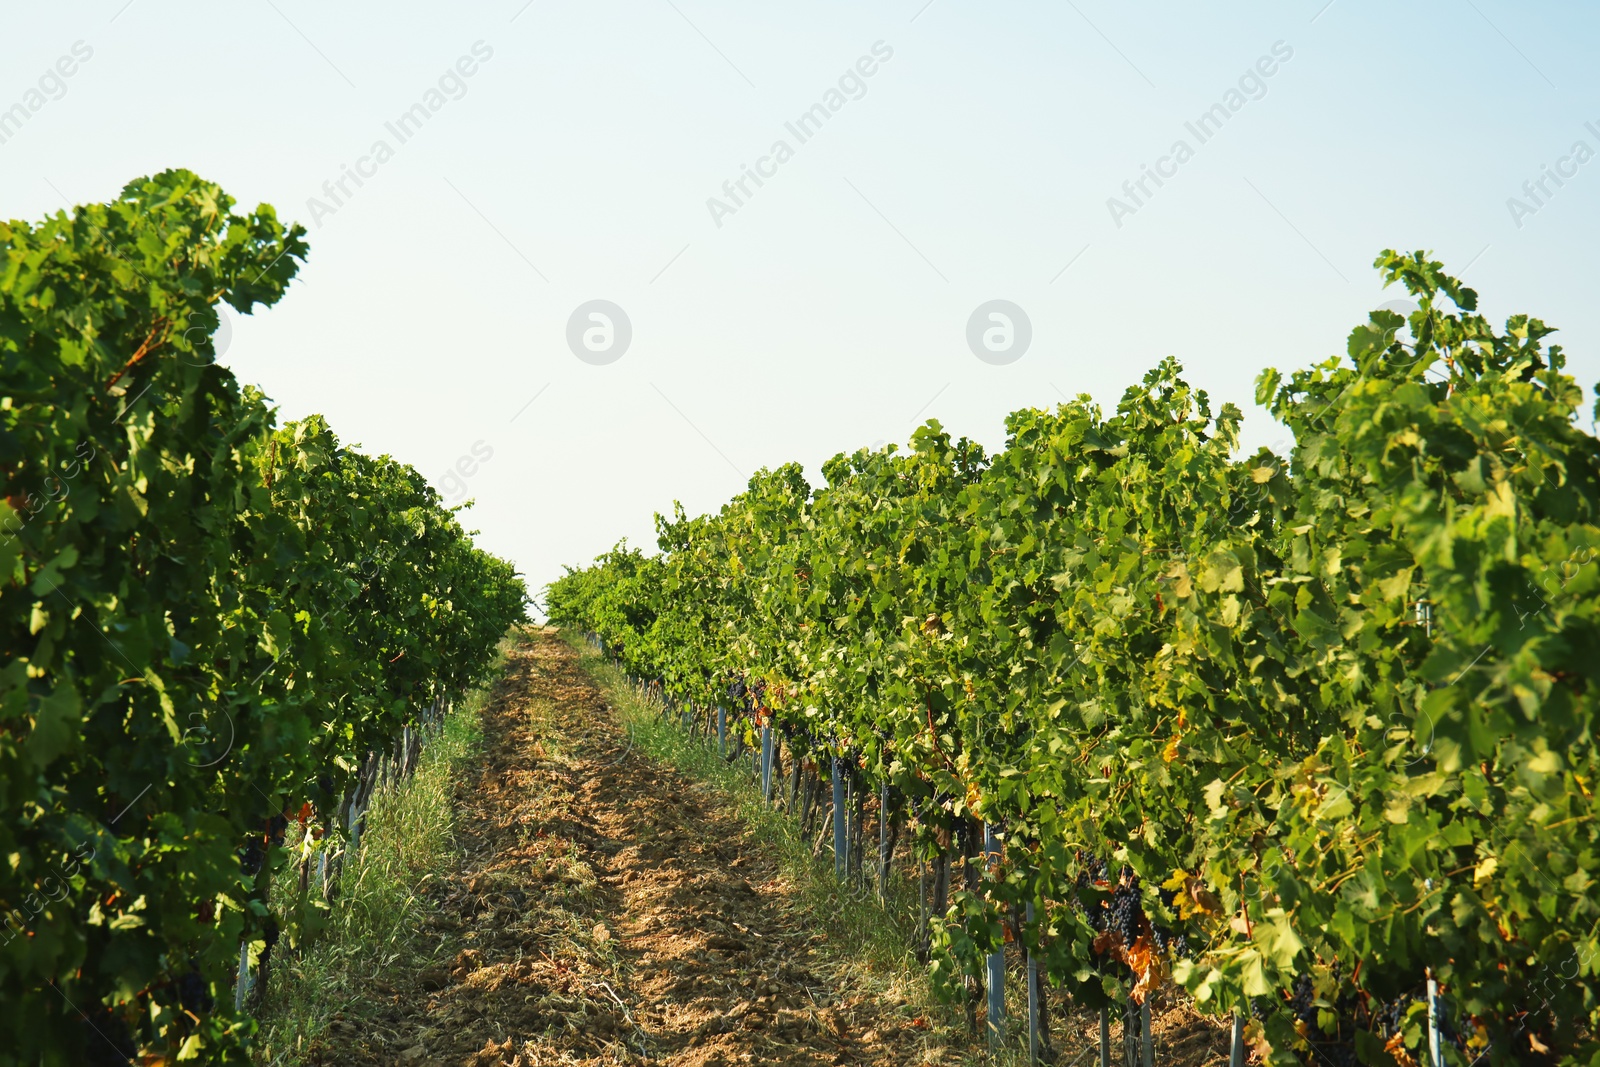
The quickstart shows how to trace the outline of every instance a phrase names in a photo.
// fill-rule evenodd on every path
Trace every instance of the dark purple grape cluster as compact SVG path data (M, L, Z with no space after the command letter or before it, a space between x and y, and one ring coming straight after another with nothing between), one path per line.
M1309 1061L1336 1067L1355 1067L1360 1061L1355 1050L1355 1034L1363 1024L1358 1021L1358 995L1352 990L1347 990L1336 997L1331 1005L1325 1000L1319 1006L1315 983L1310 973L1298 975L1281 1000L1273 1002L1251 1001L1251 1014L1257 1019L1264 1019L1269 1010L1284 1012L1297 1024L1297 1028L1310 1045L1312 1054ZM1383 1006L1366 1019L1366 1023L1381 1041L1397 1033L1414 998L1406 994ZM1322 1010L1328 1010L1336 1018L1331 1032L1325 1032L1318 1023ZM1336 987L1342 970L1336 962L1329 968Z
M1110 926L1121 938L1124 946L1130 946L1137 940L1143 915L1137 888L1126 883L1119 886L1113 893L1110 911Z
M1075 859L1080 869L1076 879L1076 887L1081 890L1089 888L1094 882L1105 880L1106 875L1106 863L1098 857L1086 856L1081 850L1075 853Z
M1405 1016L1413 1000L1412 996L1404 995L1380 1006L1373 1016L1374 1028L1385 1037L1391 1036L1400 1030Z
M1290 1007L1295 1018L1309 1028L1316 1028L1318 1011L1315 1001L1315 995L1310 974L1302 973L1296 978L1291 991Z
M173 981L172 987L181 1008L196 1015L204 1015L214 1008L214 999L210 992L208 984L191 960L191 969Z
M264 855L261 840L253 838L238 852L241 869L246 876L254 876L260 871Z
M1106 876L1106 865L1104 860L1079 850L1074 854L1079 870L1075 882L1076 893L1072 897L1072 905L1083 912L1091 928L1099 932L1106 930L1111 916L1111 908L1106 900L1095 895L1097 891L1096 883L1103 882Z
M1405 1017L1413 1004L1422 998L1407 993L1381 1006L1373 1015L1373 1028L1386 1037L1401 1030ZM1438 1025L1442 1044L1464 1050L1466 1037L1458 1027L1452 1013L1441 1002L1441 1011L1438 1017Z

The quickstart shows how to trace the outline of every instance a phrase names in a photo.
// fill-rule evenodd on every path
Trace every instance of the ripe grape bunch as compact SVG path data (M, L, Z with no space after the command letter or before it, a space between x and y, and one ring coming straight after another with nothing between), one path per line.
M1290 1003L1292 1013L1297 1020L1308 1028L1316 1027L1317 1020L1317 1010L1312 980L1310 974L1302 973L1296 978L1292 988L1292 995Z
M1152 923L1151 930L1152 940L1158 952L1170 954L1175 957L1187 957L1189 953L1189 945L1185 935L1174 935L1174 931L1167 927Z
M195 961L191 961L191 969L177 978L173 984L180 1005L184 1010L203 1015L213 1009L214 1001L204 977L195 965Z
M1123 867L1117 888L1113 893L1111 907L1111 929L1119 935L1124 946L1132 946L1138 938L1144 918L1140 898L1139 888L1140 880L1129 868Z

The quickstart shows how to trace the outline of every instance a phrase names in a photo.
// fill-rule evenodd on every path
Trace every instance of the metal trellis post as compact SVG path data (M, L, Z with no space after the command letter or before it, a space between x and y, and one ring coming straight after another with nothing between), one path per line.
M836 876L842 881L847 875L848 850L846 830L845 793L843 775L843 762L837 755L832 761L833 824Z
M988 1009L987 1018L990 1046L996 1048L1003 1042L1005 1022L1004 1015L1004 990L1005 968L1003 946L989 954L987 958ZM984 847L986 862L998 863L1000 856L1000 847L991 822L984 822Z
M1039 1059L1040 1041L1040 1011L1041 1007L1038 968L1037 962L1030 949L1026 953L1026 967L1029 1063L1037 1063ZM1030 901L1026 904L1025 917L1026 922L1031 925L1034 920L1034 903Z
M1429 968L1427 976L1428 1039L1429 1043L1430 1062L1433 1067L1443 1067L1441 1052L1438 1014L1438 985Z
M774 739L771 725L762 726L761 779L762 796L764 804L771 805L771 784L773 764L773 751Z

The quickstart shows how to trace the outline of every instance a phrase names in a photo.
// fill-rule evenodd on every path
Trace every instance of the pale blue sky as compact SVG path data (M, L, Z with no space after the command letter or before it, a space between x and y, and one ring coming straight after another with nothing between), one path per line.
M224 361L275 398L286 418L322 411L344 438L413 463L450 491L450 465L477 449L468 522L539 585L622 537L652 545L650 516L680 498L692 512L718 507L758 467L799 459L813 472L832 453L906 435L924 417L998 448L1007 411L1087 391L1107 405L1161 357L1177 354L1195 383L1246 408L1251 445L1283 436L1250 402L1262 366L1294 367L1342 350L1347 330L1384 299L1369 264L1382 247L1430 248L1480 290L1492 319L1523 310L1553 323L1586 390L1600 377L1600 304L1593 295L1600 160L1586 162L1517 227L1505 202L1583 141L1600 152L1599 13L1590 5L1473 0L1392 5L1350 0L1235 4L902 2L735 4L721 0L335 5L293 0L226 3L109 0L55 5L5 3L0 110L45 100L0 146L0 213L21 219L114 194L129 178L177 165L200 171L248 206L264 200L310 227L310 263L278 309L237 323ZM967 318L989 299L1014 301L1032 320L1032 347L1005 367L979 361L966 345ZM630 349L606 366L580 361L566 346L568 317L592 298L619 304L633 323ZM1204 145L1186 129L1277 45L1291 53ZM1106 203L1183 138L1196 151L1118 227ZM794 152L719 226L706 202L782 138ZM805 144L786 130L878 44L883 59ZM383 139L393 152L348 198L336 206L322 191ZM27 96L78 41L94 51L70 78ZM404 144L387 127L416 103L441 105Z

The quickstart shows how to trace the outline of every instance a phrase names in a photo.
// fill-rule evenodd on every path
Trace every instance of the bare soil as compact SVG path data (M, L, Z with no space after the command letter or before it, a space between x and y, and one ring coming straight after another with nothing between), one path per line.
M782 1064L916 1064L965 1059L899 998L864 995L818 951L822 935L810 930L790 884L711 789L631 750L622 727L568 645L549 632L531 631L518 641L487 710L481 764L456 789L459 866L432 895L435 908L415 936L433 944L437 964L375 982L363 1019L336 1019L307 1060L327 1064L427 1064L514 1067L561 1063Z

